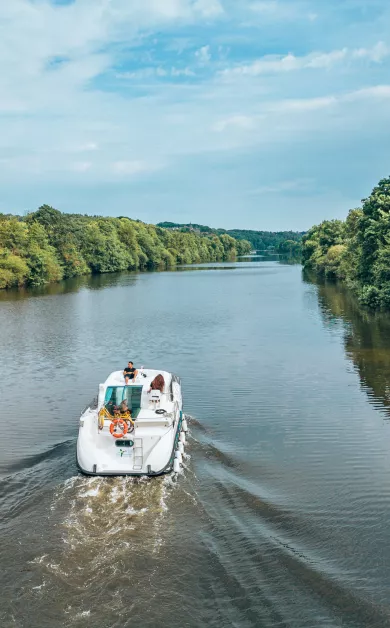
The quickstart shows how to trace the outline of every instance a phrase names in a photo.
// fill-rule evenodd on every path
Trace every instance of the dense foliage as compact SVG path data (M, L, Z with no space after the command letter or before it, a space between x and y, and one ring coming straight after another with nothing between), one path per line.
M193 231L205 234L217 234L215 235L227 234L236 239L249 241L255 250L276 249L281 253L288 253L292 250L293 254L300 253L300 243L304 232L294 232L290 231L278 232L232 229L234 230L214 229L208 226L191 223L184 224L169 222L160 222L157 226L173 230L179 230L183 232L189 232ZM297 246L290 243L299 243Z
M287 240L282 240L276 248L276 251L281 254L290 257L296 258L300 258L302 254L302 244L301 240L293 240L285 239Z
M312 227L303 239L303 262L305 267L327 277L332 277L344 280L357 292L361 303L373 308L390 308L390 177L381 180L368 198L363 200L362 208L351 210L345 222L339 220L325 221L319 225Z
M304 232L294 232L290 231L276 232L259 231L234 229L227 232L230 236L239 239L243 239L249 241L255 250L275 249L280 252L280 246L287 241L300 243Z
M179 264L231 260L250 251L251 247L249 242L235 240L227 234L202 236L192 232L173 231L125 218L110 218L63 213L45 204L39 210L24 217L0 214L0 288L25 285L39 286L49 282L91 273L105 273L126 270L166 268Z

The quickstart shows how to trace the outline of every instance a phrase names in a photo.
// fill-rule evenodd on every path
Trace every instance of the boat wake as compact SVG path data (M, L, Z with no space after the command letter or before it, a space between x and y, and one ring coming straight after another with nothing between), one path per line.
M173 495L181 491L182 478L172 475L157 477L86 477L78 475L65 480L57 489L52 500L49 517L56 532L57 543L50 543L45 553L32 561L34 576L30 593L35 597L65 595L69 602L64 605L64 626L84 625L91 614L95 617L98 608L89 608L86 599L98 599L100 608L106 605L110 608L115 606L119 613L123 610L124 616L129 612L128 591L137 591L144 597L154 576L164 563L165 549L175 529L175 521L170 512L170 506ZM190 458L186 454L181 474L186 474Z

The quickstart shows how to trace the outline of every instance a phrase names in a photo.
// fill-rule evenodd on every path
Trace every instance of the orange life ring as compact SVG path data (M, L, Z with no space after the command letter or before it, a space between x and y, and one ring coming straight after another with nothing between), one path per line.
M121 438L127 434L128 430L128 426L124 419L115 419L111 422L110 427L110 431L111 435L115 438ZM122 427L122 432L118 433L117 431L116 433L116 429L117 425Z

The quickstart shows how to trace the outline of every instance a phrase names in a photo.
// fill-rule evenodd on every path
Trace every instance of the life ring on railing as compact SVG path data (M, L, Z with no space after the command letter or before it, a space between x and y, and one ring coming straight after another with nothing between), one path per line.
M111 435L115 438L121 438L127 434L128 430L128 426L125 420L123 419L115 419L111 422L110 427L110 431ZM122 432L116 432L116 430L118 426L122 426Z

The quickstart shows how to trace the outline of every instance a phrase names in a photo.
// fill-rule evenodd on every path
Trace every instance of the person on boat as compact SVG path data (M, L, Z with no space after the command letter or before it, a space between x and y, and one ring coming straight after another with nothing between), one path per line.
M121 414L125 414L129 412L128 402L127 399L123 399L119 406L120 412Z
M137 377L138 371L138 370L134 368L133 363L134 362L128 361L128 366L124 369L123 373L125 380L125 384L128 385L130 381L135 379Z
M165 384L164 377L160 374L158 374L151 383L148 393L149 393L153 390L158 390L162 393L163 393Z

